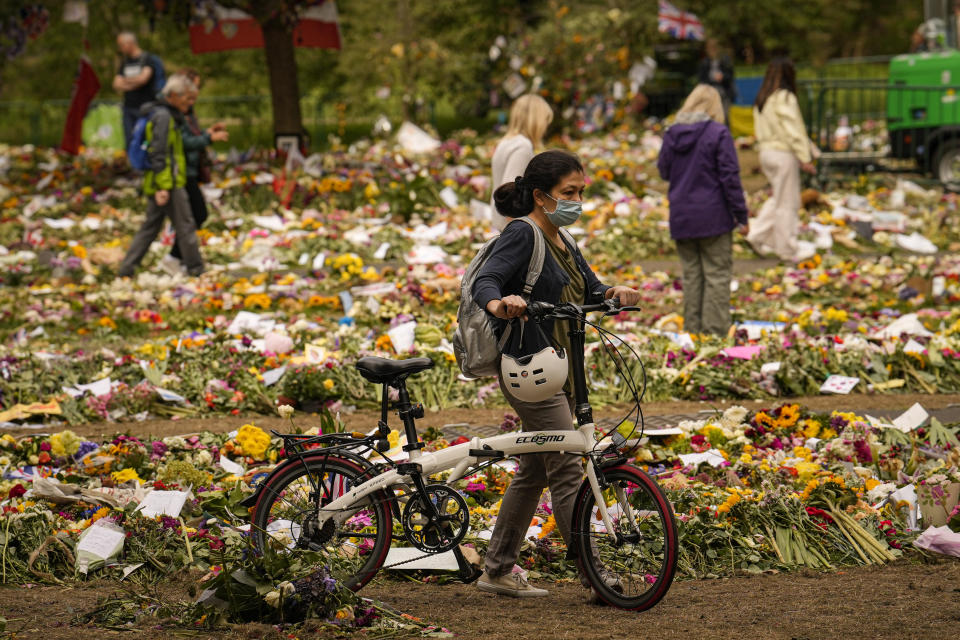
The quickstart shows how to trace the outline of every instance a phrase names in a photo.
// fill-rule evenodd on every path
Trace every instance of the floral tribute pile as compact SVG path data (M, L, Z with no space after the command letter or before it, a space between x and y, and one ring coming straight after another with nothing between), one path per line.
M282 456L281 442L251 423L231 434L204 433L156 440L123 435L101 442L84 440L69 432L0 439L1 575L4 583L58 582L83 579L83 573L151 582L187 571L201 597L176 609L116 604L97 611L114 622L175 615L182 624L211 626L225 620L299 620L318 617L340 625L424 625L342 590L334 579L310 565L310 555L290 554L264 560L251 553L241 502ZM680 422L673 434L643 438L633 451L634 461L660 480L676 510L680 534L679 576L686 578L884 563L902 556L922 557L917 535L936 524L960 533L960 443L957 429L934 421L906 433L851 413L815 414L792 403L753 413L737 406L703 420ZM575 579L575 566L567 562L547 494L528 532L519 565L532 576L556 580ZM470 505L472 530L464 543L482 552L514 468L509 462L486 469L457 483ZM81 542L90 532L105 528L122 533L122 548L81 570ZM187 492L179 515L152 515L144 508L152 491ZM451 445L440 432L427 433L431 450ZM330 415L307 433L343 428ZM501 429L518 429L516 417L506 415ZM626 422L618 428L630 434L634 427Z
M47 424L134 420L152 416L270 413L280 401L308 410L374 406L379 398L350 365L361 355L429 356L438 366L417 378L415 393L430 409L502 403L490 381L460 379L449 341L455 322L460 276L479 245L492 234L487 217L491 141L465 130L427 154L407 152L399 143L375 140L309 157L302 166L286 166L268 153L234 152L219 157L214 183L204 186L212 214L200 236L210 271L196 280L161 271L159 261L174 241L168 232L155 244L135 280L117 279L114 271L141 219L144 203L123 158L90 151L73 159L42 148L0 147L0 421ZM934 239L933 250L951 251L960 246L956 195L878 177L810 198L802 234L821 251L806 263L768 267L738 278L733 298L737 328L723 339L684 334L679 273L642 268L641 260L672 256L665 185L655 176L659 129L638 134L624 130L579 141L562 141L585 159L589 183L584 221L573 229L602 279L640 288L644 313L607 320L643 356L648 375L647 400L787 397L817 393L830 374L857 378L853 393L950 392L960 388L960 314L952 303L960 297L960 260L949 253L931 258L921 236ZM604 358L591 347L595 403L625 401ZM736 244L737 256L750 257L746 247ZM766 195L749 194L754 208Z

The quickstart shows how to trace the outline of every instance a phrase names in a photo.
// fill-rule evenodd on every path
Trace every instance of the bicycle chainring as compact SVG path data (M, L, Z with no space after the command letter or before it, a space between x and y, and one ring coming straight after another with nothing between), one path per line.
M432 484L425 487L426 501L423 494L417 493L411 496L404 510L402 524L406 539L416 548L426 553L441 553L454 549L464 539L469 527L469 508L463 497L455 490L443 484Z

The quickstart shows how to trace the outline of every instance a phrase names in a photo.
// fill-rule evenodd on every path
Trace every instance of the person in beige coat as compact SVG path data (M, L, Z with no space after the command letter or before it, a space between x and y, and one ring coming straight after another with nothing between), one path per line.
M553 118L552 109L543 98L535 94L527 94L518 98L511 107L507 131L496 147L492 159L492 191L494 192L505 183L513 182L517 177L523 175L529 162L534 156L535 152L542 144L544 135ZM491 197L493 212L492 225L501 231L510 220L498 213Z
M801 204L801 188L799 170L814 174L813 162L816 151L808 137L796 94L796 76L793 64L788 58L777 58L769 64L754 106L754 121L761 168L773 188L772 197L765 202L755 220L751 222L747 241L760 255L773 254L786 261L798 261L810 256L798 254L797 238L799 222L798 214Z

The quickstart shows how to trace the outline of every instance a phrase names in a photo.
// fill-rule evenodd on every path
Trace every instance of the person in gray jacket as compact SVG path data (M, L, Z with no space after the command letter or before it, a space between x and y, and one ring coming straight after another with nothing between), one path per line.
M131 277L152 243L162 229L164 218L169 217L173 224L187 271L192 276L200 275L204 269L194 222L185 188L186 182L186 164L181 130L184 125L184 114L189 110L196 87L186 76L174 75L167 82L158 100L142 107L141 114L149 117L145 132L149 167L144 173L143 190L148 200L146 220L133 239L131 245L118 270L119 277Z

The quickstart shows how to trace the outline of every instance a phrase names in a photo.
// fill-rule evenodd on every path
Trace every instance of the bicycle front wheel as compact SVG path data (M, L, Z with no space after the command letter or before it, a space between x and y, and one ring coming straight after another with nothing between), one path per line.
M651 608L664 597L673 581L677 559L677 529L672 507L663 492L653 479L636 467L624 465L598 470L604 504L597 505L589 483L585 480L578 497L574 518L573 530L580 570L603 601L618 608L641 611ZM606 509L614 526L614 532L608 531L598 509Z
M257 549L262 553L294 553L311 552L318 555L318 565L325 565L333 578L355 592L368 582L382 566L391 542L392 517L386 495L379 491L347 509L336 514L324 513L335 516L320 524L319 510L366 479L366 471L351 461L333 456L319 455L309 457L268 479L252 512L252 536Z

